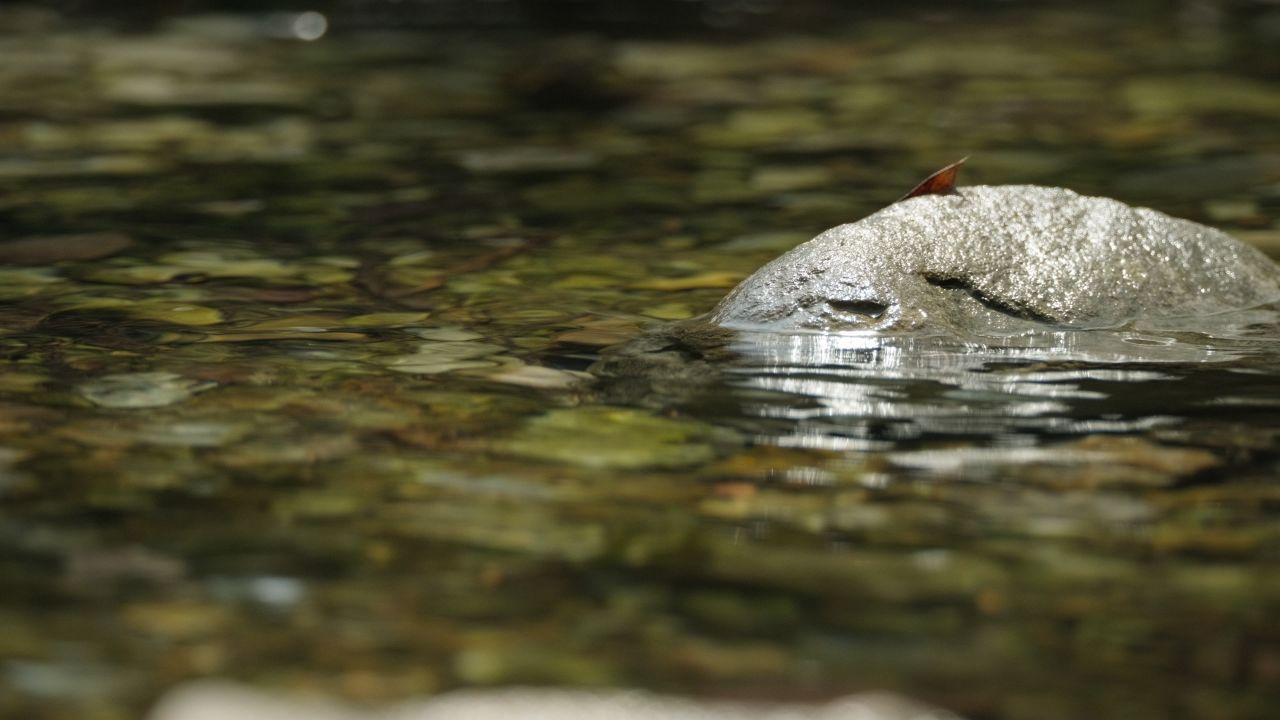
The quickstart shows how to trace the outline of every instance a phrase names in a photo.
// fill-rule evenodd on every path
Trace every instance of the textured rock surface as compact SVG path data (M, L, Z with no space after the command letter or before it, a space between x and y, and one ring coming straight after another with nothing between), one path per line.
M1258 251L1215 229L1104 198L1081 196L1067 189L1031 186L973 186L959 189L955 194L916 197L895 204L860 221L833 228L765 265L731 292L712 313L712 321L731 327L762 326L769 329L910 329L941 324L956 328L1003 327L1029 320L1078 327L1112 327L1134 319L1197 316L1250 307L1280 299L1280 268Z

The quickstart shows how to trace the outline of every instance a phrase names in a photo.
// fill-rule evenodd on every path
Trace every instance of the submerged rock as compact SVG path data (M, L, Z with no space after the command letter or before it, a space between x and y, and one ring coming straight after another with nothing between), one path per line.
M40 265L69 260L90 260L114 255L133 245L133 239L121 233L104 232L84 234L47 236L32 236L0 243L0 262L24 265Z
M1032 186L974 186L950 193L913 196L855 223L835 227L773 260L737 286L710 314L710 321L727 327L770 330L908 330L939 326L960 330L1020 328L1028 321L1075 328L1115 327L1136 319L1198 317L1280 301L1280 267L1256 250L1215 229L1104 198L1081 196L1067 189Z
M688 420L668 419L629 409L605 407L559 408L532 419L510 438L495 444L495 449L508 454L546 461L571 463L594 468L629 469L688 467L709 461L717 455L717 446L735 446L740 440L733 432Z
M149 408L167 406L187 399L198 393L215 387L217 383L192 380L170 372L139 372L106 375L81 384L78 389L81 394L96 405L109 408Z

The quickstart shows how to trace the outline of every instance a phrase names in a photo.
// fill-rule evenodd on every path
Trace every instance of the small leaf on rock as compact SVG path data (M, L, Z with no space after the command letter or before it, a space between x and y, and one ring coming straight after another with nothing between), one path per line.
M937 171L929 176L913 189L898 200L898 202L911 198L924 195L945 195L954 193L957 175L960 168L968 160L967 156Z

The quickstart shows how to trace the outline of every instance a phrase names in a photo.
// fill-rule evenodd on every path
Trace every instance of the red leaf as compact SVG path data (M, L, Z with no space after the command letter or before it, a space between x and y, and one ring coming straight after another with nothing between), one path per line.
M927 177L913 189L898 200L898 202L913 197L925 195L944 195L954 193L957 175L960 168L969 157L968 156L946 166Z

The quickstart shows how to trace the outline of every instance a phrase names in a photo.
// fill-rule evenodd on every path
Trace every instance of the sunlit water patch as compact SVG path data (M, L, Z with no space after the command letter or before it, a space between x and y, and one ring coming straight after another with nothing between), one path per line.
M908 449L928 440L959 439L1002 450L1005 463L1023 456L1011 449L1035 447L1049 439L1097 433L1135 433L1178 424L1188 417L1273 408L1280 379L1280 327L1275 309L1261 309L1200 321L1175 332L1146 324L1118 330L1034 330L1003 336L883 335L872 333L739 333L731 346L741 359L726 371L729 384L745 395L744 413L776 422L756 427L759 441L783 446L856 451Z

